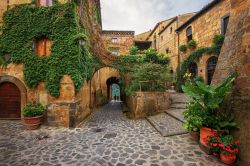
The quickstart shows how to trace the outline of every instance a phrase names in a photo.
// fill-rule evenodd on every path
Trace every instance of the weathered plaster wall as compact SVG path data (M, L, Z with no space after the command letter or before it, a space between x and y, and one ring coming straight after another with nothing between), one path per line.
M231 0L231 16L229 24L229 28L227 32L224 44L219 59L213 79L213 83L215 84L223 80L231 70L237 70L238 76L235 82L235 88L231 99L232 99L228 109L232 109L234 112L236 120L239 124L240 129L234 134L239 137L241 142L240 151L240 158L246 163L242 165L250 165L250 149L249 151L250 143L250 80L250 0Z

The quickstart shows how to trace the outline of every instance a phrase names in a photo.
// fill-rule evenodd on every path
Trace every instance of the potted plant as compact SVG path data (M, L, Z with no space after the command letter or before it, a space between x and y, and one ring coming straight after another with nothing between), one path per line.
M231 92L232 88L232 84L235 79L236 75L235 73L231 73L222 83L217 86L207 85L200 81L191 82L186 82L185 86L182 86L183 91L193 99L188 103L192 105L187 109L192 109L196 113L195 116L200 120L199 124L200 130L200 143L205 146L207 146L206 141L207 137L212 136L214 132L218 134L237 126L236 122L233 122L233 118L230 110L221 109L221 106L225 99Z
M208 137L207 142L212 148L211 149L213 153L213 155L219 157L220 159L223 163L231 165L236 163L237 157L237 155L239 151L239 146L240 142L238 140L234 140L233 136L228 134L223 134L219 135L219 136L214 133L216 135Z
M179 50L183 53L185 53L187 49L187 46L185 45L180 45Z
M196 41L192 40L191 39L188 43L188 47L191 49L195 49L197 45Z
M24 108L22 112L23 118L22 117L23 122L27 127L28 129L33 130L39 128L39 124L40 125L43 118L43 115L45 111L45 109L41 103L31 103L27 104Z

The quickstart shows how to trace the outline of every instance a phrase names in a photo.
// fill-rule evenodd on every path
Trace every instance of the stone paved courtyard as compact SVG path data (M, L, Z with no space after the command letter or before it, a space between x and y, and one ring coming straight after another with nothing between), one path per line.
M145 120L140 120L136 121L127 119L121 110L119 104L108 104L92 114L92 115L81 128L73 129L60 129L45 127L36 131L29 131L18 121L0 121L0 166L9 165L14 166L23 165L21 166L31 165L42 165L46 166L51 165L74 165L98 166L115 165L119 166L126 165L136 165L155 166L159 165L166 166L180 166L184 165L191 166L218 166L222 165L214 158L203 153L195 142L187 134L169 137L163 137ZM41 139L43 135L46 139Z

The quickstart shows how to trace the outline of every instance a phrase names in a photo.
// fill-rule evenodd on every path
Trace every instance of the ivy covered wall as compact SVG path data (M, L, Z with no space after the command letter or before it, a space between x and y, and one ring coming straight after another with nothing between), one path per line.
M64 4L56 3L51 7L33 7L29 4L19 5L5 12L3 19L4 23L2 29L2 34L0 37L0 57L9 54L11 58L8 63L24 64L24 79L27 85L31 88L35 88L39 82L45 82L47 89L52 96L57 97L60 95L60 80L63 75L69 75L73 81L76 91L77 91L81 88L84 81L90 77L92 70L92 57L88 50L88 44L81 46L79 44L79 40L89 38L85 35L85 31L79 24L79 18L76 9L77 7L74 2ZM47 57L38 57L34 50L34 42L40 38L45 37L49 38L52 42L51 51L51 55Z

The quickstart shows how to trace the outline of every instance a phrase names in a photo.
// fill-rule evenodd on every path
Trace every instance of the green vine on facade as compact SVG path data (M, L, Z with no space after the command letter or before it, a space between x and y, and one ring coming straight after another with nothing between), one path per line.
M19 5L5 12L3 19L4 23L2 29L2 34L0 37L0 55L10 54L11 58L10 62L24 65L24 79L27 85L31 88L36 88L39 82L45 82L46 87L51 95L58 98L60 94L60 81L63 75L70 75L73 81L76 91L79 91L85 80L89 79L92 72L93 64L93 58L89 51L88 44L82 45L84 46L79 45L79 38L87 39L84 29L80 26L75 3L68 3L64 4L56 3L49 7L33 7L29 4ZM46 57L38 57L33 49L35 41L44 36L52 41L51 54Z
M220 35L216 35L213 40L213 45L210 47L199 48L190 54L182 63L177 69L177 89L178 91L182 91L181 88L182 85L184 85L184 76L186 72L187 72L190 65L194 62L195 62L199 61L201 57L205 54L214 55L218 56L222 47L224 40L224 36Z

